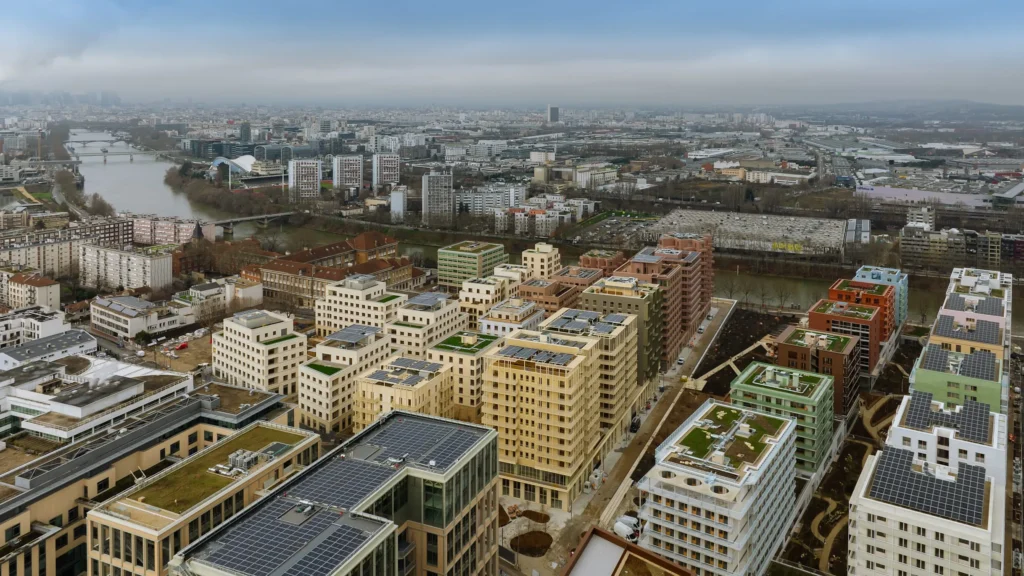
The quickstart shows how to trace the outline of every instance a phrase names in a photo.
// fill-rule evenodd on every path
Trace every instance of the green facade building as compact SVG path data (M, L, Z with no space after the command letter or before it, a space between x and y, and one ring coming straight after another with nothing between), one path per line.
M476 278L480 278L491 275L494 267L508 262L508 256L503 245L493 243L470 241L463 241L438 250L438 285L451 290L458 290L462 285L463 281Z

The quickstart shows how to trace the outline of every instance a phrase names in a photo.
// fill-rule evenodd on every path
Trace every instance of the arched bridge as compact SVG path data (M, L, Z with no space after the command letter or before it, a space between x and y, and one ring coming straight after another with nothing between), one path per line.
M232 234L234 225L247 222L257 222L258 225L267 226L270 221L295 214L297 212L283 212L279 213L261 215L246 217L241 217L215 221L212 223L223 228L225 234Z

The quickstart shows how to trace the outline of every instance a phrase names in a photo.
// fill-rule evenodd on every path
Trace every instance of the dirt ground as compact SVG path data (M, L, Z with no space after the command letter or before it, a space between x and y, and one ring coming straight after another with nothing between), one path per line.
M674 410L668 414L662 426L656 435L649 450L645 453L631 476L631 480L635 482L644 477L654 464L654 451L669 435L679 428L688 417L702 404L710 397L707 393L694 390L684 390Z
M914 364L922 352L922 346L916 342L902 342L891 360L886 366L874 385L874 391L881 394L887 394L892 393L907 394L909 386L909 379L907 375L912 372Z
M188 341L188 348L174 351L179 358L170 358L162 353L163 346L146 347L146 359L157 363L160 367L174 371L187 372L194 370L199 363L210 363L212 359L211 336L208 332L205 336Z
M510 542L510 548L515 551L526 556L537 558L542 557L550 547L553 541L552 536L545 532L541 531L531 531L512 538Z
M789 315L766 314L737 308L723 327L719 336L713 345L709 349L698 370L697 377L701 376L753 344L766 335L774 331L783 325L796 322L796 317Z
M729 394L732 382L737 376L733 370L727 368L719 371L706 380L703 391L712 395L720 397L724 397ZM762 346L742 356L733 362L738 370L742 371L750 364L756 361L760 362L775 363L766 354L763 346ZM710 365L709 370L714 367Z

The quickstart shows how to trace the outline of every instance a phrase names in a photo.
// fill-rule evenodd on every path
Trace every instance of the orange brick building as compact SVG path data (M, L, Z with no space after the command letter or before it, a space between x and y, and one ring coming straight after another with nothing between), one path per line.
M857 304L865 304L879 307L881 312L882 340L887 341L896 328L896 291L895 286L854 280L839 279L829 288L829 299Z
M881 320L881 310L878 306L823 299L813 305L808 312L809 326L810 330L830 332L858 337L857 345L861 348L860 361L863 373L869 374L877 364L883 342Z

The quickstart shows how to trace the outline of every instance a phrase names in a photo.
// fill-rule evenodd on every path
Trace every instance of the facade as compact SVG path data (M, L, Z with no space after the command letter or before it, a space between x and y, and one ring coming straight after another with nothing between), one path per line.
M30 341L66 332L70 327L65 318L65 314L58 310L51 311L39 306L35 306L16 310L0 316L0 349L20 345Z
M592 447L598 437L598 342L592 338L561 335L554 337L539 332L522 330L508 336L503 347L485 354L483 424L497 429L502 494L568 512L575 498L584 492L597 455ZM549 418L558 422L558 427L545 428ZM544 411L535 410L540 402L544 403Z
M862 266L857 272L854 279L858 281L862 281L893 286L896 290L896 321L898 327L902 327L908 318L909 282L909 276L899 269Z
M383 415L397 409L414 413L445 418L453 418L453 392L452 367L447 364L412 359L399 354L389 357L379 368L373 368L357 377L355 398L353 402L354 410L353 429L357 432L368 427Z
M535 278L524 283L519 287L519 298L533 302L548 316L563 308L569 308L576 307L578 302L580 293L578 288L570 284L563 284L539 278Z
M778 368L769 364L754 362L747 366L731 384L730 400L733 405L771 415L781 416L793 420L795 426L796 464L798 473L811 476L824 471L824 466L831 462L830 446L833 440L833 383L831 377L807 371Z
M7 304L11 309L19 309L34 306L40 306L48 310L55 311L60 309L60 284L52 279L35 273L21 273L11 276L6 284Z
M671 261L682 254L663 255L652 249L644 249L628 261L615 272L616 277L634 278L639 281L658 285L661 290L662 343L661 360L662 366L670 366L674 364L689 336L696 332L696 326L684 324L683 307L684 286L695 287L699 293L700 288L699 277L685 276L683 266Z
M713 250L713 238L711 234L701 234L677 232L671 232L660 236L658 240L658 247L664 249L675 249L688 256L679 258L688 262L696 270L688 274L700 274L700 293L689 293L684 295L684 307L692 307L695 311L695 315L702 318L708 314L714 294L714 284L715 274ZM699 253L699 258L691 258L688 253ZM691 300L697 304L688 304Z
M781 367L793 368L828 376L832 379L834 408L834 415L838 417L848 417L858 406L858 393L861 373L859 337L805 329L792 325L785 328L774 340L776 364Z
M400 155L388 153L386 154L374 154L372 158L372 182L373 190L378 191L382 185L397 184L400 180Z
M997 232L953 229L929 230L918 225L907 225L900 231L900 244L901 262L908 267L947 271L952 266L965 266L989 269L998 269L1002 258L1003 235Z
M408 357L419 360L425 359L427 349L437 342L445 339L459 331L467 329L467 318L460 310L458 300L450 299L445 293L427 292L416 295L400 305L393 320L385 324L385 329L391 340L392 347L403 351Z
M546 119L548 123L555 123L559 122L559 107L557 106L548 105L547 110Z
M938 401L949 407L963 406L967 402L980 402L1001 411L1005 403L1004 398L1008 392L1005 387L1007 377L1003 370L1003 363L989 350L979 349L972 351L956 351L946 348L941 344L933 344L929 343L916 362L910 377L912 391L930 394Z
M142 300L133 296L117 296L94 299L90 305L90 331L97 335L116 340L128 340L134 338L139 332L145 332L152 336L157 336L166 332L194 324L196 317L191 306L176 300L155 303Z
M479 331L486 334L497 336L505 336L521 329L536 330L545 316L545 312L534 301L515 298L503 301L490 309L487 314L479 319Z
M576 266L568 266L562 268L551 275L550 280L562 284L575 286L581 292L592 285L603 277L603 270L595 268L588 268Z
M185 291L175 294L174 299L178 303L191 307L197 322L208 324L218 320L229 313L261 305L263 298L262 284L236 276L225 278L218 278L206 283L194 285Z
M347 431L353 424L353 399L356 389L356 377L368 370L381 365L392 352L389 339L380 327L352 324L329 335L313 348L314 358L300 365L298 372L298 398L301 425L326 433Z
M325 336L354 324L371 326L382 328L389 322L394 319L398 309L409 297L402 294L388 292L386 283L368 275L353 275L328 286L325 292L325 297L316 301L315 308L315 319L318 336Z
M619 313L636 315L638 322L637 326L638 340L637 384L650 390L659 378L662 330L661 303L662 293L657 285L640 282L634 278L620 277L602 278L581 294L579 301L579 308L605 314Z
M258 266L255 278L264 285L264 291L266 299L286 303L290 303L303 308L315 308L317 301L326 298L328 287L348 277L356 275L368 275L385 282L389 288L399 289L408 285L412 277L412 263L406 258L381 258L344 268L318 265L279 259Z
M83 330L68 330L68 331L40 338L15 346L10 346L0 349L0 370L11 370L31 362L42 361L53 361L70 356L93 353L97 350L96 339Z
M130 289L148 287L158 290L165 288L172 283L172 254L174 246L158 246L129 250L123 250L93 245L81 245L79 249L79 262L81 281L83 285L95 288L111 288Z
M521 264L514 264L504 263L494 267L493 274L495 276L509 279L511 283L510 292L510 296L518 298L519 288L523 283L533 279L532 272L529 268Z
M453 190L453 176L449 173L441 173L433 171L422 176L422 222L424 226L443 227L450 227L454 224L455 212L455 198Z
M452 369L453 405L454 417L458 420L480 424L482 418L484 357L492 348L500 348L503 344L503 339L493 335L467 331L461 331L433 345L427 352L426 361L450 365Z
M878 307L881 315L880 322L882 326L882 340L887 341L895 332L897 326L896 301L896 291L894 286L853 280L839 279L829 288L829 300L843 301L855 304L866 304Z
M360 155L350 155L348 156L335 156L332 161L332 182L334 189L339 191L349 189L361 190L363 179L363 157Z
M216 226L211 222L204 222L193 219L183 219L175 217L166 217L153 214L137 214L123 213L120 217L131 219L135 243L149 246L180 245L191 241L198 225L202 237L213 242L216 238Z
M449 290L455 290L461 287L463 281L474 278L479 278L488 274L498 265L507 263L508 258L503 245L483 242L469 241L463 241L438 250L438 285Z
M197 546L183 550L170 562L172 575L212 576L217 575L254 576L291 570L298 574L384 574L393 573L420 576L435 574L498 574L498 518L496 432L480 426L397 411L388 414L313 464L284 480L278 490L228 521ZM251 544L262 536L275 544L257 548Z
M642 505L639 517L647 523L638 543L642 547L703 575L712 576L765 574L769 563L784 542L795 515L795 434L793 421L708 400L656 449L654 466L638 484Z
M531 273L534 278L544 279L548 279L558 271L562 269L559 250L555 247L546 243L541 242L536 244L534 248L529 249L522 251L522 264L531 269Z
M879 360L882 343L881 315L878 306L860 305L822 299L810 308L808 314L809 328L814 331L834 333L858 337L857 343L860 348L860 359L862 374L866 376L872 374Z
M407 205L407 201L409 193L408 187L404 186L395 186L390 193L390 210L391 222L399 224L404 223L405 219Z
M614 276L616 270L626 262L626 257L624 252L601 249L592 249L581 255L579 263L581 267L601 269L605 277Z
M466 280L462 283L462 288L459 293L460 310L467 315L468 330L475 331L479 329L479 318L486 315L489 310L511 296L511 287L513 282L510 278L499 276L488 276L481 278L474 278Z
M322 162L318 160L290 160L288 171L288 191L290 199L294 203L319 199L321 194Z
M223 322L223 330L212 335L212 366L214 375L229 384L282 395L288 398L295 398L298 391L298 368L306 359L306 335L294 332L292 319L282 314L261 310L237 313Z

